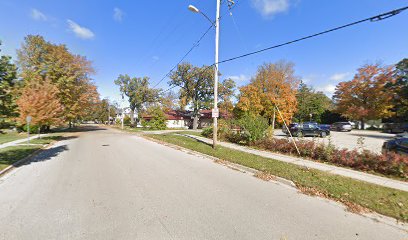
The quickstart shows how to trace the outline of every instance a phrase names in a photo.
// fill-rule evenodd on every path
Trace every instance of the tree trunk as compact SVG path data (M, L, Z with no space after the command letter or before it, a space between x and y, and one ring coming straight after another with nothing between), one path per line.
M275 123L276 115L276 111L274 108L273 112L272 123L272 128L274 131L275 127Z
M361 130L364 130L365 128L365 124L364 120L361 120Z
M197 130L198 126L198 114L195 114L194 118L193 119L193 130Z
M131 126L133 126L135 122L134 119L134 110L132 109L131 108L130 115Z
M69 128L72 128L72 121L69 121Z

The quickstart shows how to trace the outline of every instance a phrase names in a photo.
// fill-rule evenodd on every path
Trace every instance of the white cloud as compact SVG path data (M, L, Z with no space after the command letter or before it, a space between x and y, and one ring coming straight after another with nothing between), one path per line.
M351 74L347 72L345 73L339 73L333 74L330 78L330 80L337 82L343 81L347 79L350 75Z
M75 22L71 20L68 19L67 22L69 26L69 29L73 32L74 32L76 36L82 39L90 39L94 38L95 34L89 29L81 26Z
M250 78L243 74L241 74L237 76L229 76L228 75L227 80L228 78L238 82L242 81L246 81L250 79Z
M252 4L253 7L265 17L270 17L278 13L285 12L289 9L290 5L289 0L251 0Z
M31 11L30 15L32 19L39 21L47 21L47 16L43 13L40 11L36 9L31 9Z
M125 14L122 10L116 7L115 6L114 11L113 17L115 21L120 22L122 21Z
M326 84L328 85L321 86L316 88L317 91L320 91L326 94L327 96L332 97L333 93L334 94L336 87L335 85L331 84Z

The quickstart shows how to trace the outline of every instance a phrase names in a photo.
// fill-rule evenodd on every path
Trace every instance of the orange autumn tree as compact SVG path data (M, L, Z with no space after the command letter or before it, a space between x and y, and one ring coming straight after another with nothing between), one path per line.
M26 123L26 117L31 115L32 119L31 124L36 125L40 127L40 129L48 126L61 124L63 121L63 108L60 102L58 97L59 91L57 87L47 80L43 81L37 78L32 80L21 90L21 94L19 98L16 103L17 103L20 115L18 120L22 123Z
M295 74L294 69L294 64L290 62L281 61L271 64L264 64L258 68L256 76L252 78L250 83L240 89L239 101L236 107L240 110L254 115L260 115L269 119L270 124L274 127L276 118L281 123L283 118L277 117L276 107L278 107L285 121L290 122L296 110L297 103L296 96L297 90L300 80Z
M359 68L357 73L351 81L341 82L336 86L336 90L333 99L336 105L336 111L349 119L357 120L361 121L361 128L364 129L364 123L368 120L373 120L393 116L392 107L393 92L387 91L386 84L394 82L392 67L383 67L379 64L373 64L369 65L364 65L363 67Z

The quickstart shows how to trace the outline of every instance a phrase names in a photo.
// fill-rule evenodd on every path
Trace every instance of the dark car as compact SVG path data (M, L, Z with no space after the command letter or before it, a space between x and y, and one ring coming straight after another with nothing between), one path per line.
M295 131L302 126L300 125L302 124L296 123L292 123L287 126L288 128L291 132ZM289 134L289 133L286 127L284 126L282 129L283 133L287 134L288 136Z
M320 124L318 125L321 129L326 130L330 130L331 126L332 125L326 124Z
M336 122L331 125L330 130L335 131L348 131L348 132L352 130L352 126L351 123L347 122Z
M323 137L330 135L330 130L326 130L319 127L317 124L313 123L305 123L301 125L295 125L289 128L290 132L291 132L292 136L300 137L304 136ZM285 133L288 135L289 135L289 133Z
M383 132L390 133L399 133L408 132L408 123L385 123L383 126Z
M384 142L383 147L382 146L383 153L388 152L393 152L405 155L408 155L408 137L401 137L403 138L399 138L391 140Z

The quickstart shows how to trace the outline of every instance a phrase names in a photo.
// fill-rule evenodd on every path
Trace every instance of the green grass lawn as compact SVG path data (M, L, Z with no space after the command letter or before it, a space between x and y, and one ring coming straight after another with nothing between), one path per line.
M28 137L26 136L28 135L23 133L21 134L20 134L16 132L9 132L7 133L0 133L0 144L1 144L17 140Z
M408 222L408 192L401 191L344 177L323 172L318 170L308 169L292 164L283 162L236 150L219 146L215 150L209 145L187 137L171 134L166 134L162 135L149 135L149 137L180 146L224 160L242 165L293 181L299 188L308 189L312 192L316 191L332 199L346 203L356 204L387 216L393 217L404 222Z
M49 136L41 138L42 139L36 139L29 142L32 144L40 144L38 145L21 145L9 147L1 149L0 150L0 170L2 170L7 167L20 160L28 156L37 150L42 149L43 145L51 143L51 142L60 140L63 138L61 134L57 133L56 134L52 134Z

